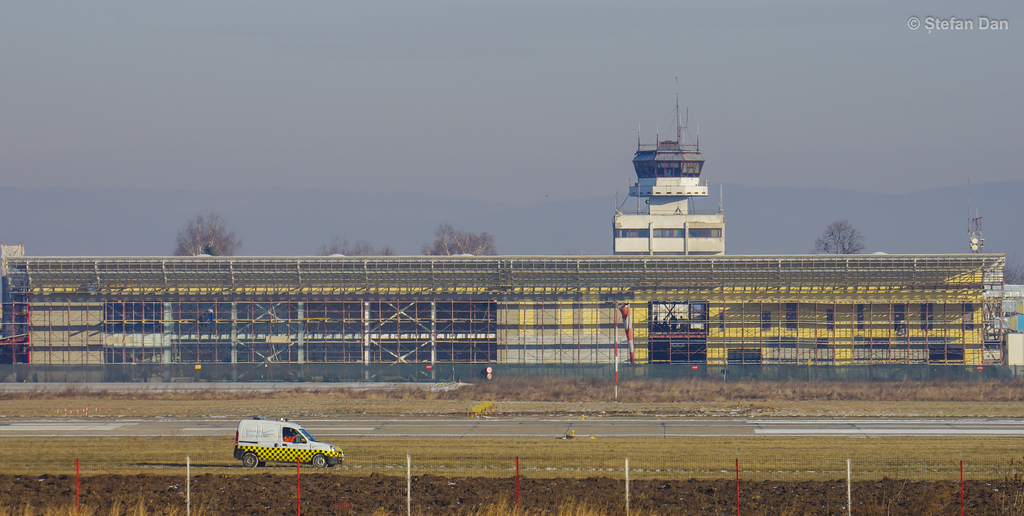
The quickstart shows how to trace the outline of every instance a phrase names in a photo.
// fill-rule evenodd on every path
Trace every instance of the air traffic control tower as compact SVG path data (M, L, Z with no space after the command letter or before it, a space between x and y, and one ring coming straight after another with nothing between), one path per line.
M720 203L717 211L698 212L693 209L693 198L708 196L708 186L700 178L704 161L699 149L699 134L696 144L685 143L683 139L685 126L680 118L677 99L676 118L676 140L657 140L654 145L642 145L638 135L638 146L633 162L638 181L629 187L629 197L617 208L614 218L614 255L679 255L702 256L724 255L725 251L724 214ZM623 207L632 204L632 198L636 198L636 209L632 212L624 212Z

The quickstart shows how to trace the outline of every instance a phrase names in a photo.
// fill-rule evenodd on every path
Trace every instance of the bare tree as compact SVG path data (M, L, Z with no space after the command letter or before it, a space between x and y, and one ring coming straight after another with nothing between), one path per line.
M855 254L860 252L865 249L864 238L860 231L845 220L838 220L828 225L821 237L815 239L814 252L821 254Z
M1004 271L1004 284L1019 285L1024 284L1024 264L1015 255L1007 255Z
M486 232L475 234L464 231L456 230L448 223L440 224L435 232L436 238L432 244L423 245L423 255L441 256L465 254L476 255L495 255L496 251L493 235Z
M177 256L194 256L202 254L217 256L232 256L241 248L242 242L235 236L234 232L228 230L226 223L218 214L211 212L207 214L197 214L190 218L179 232L177 238L177 246L173 254Z
M391 256L395 255L394 249L390 246L385 244L379 248L375 248L369 241L360 241L350 244L347 239L343 239L337 236L332 238L330 242L321 246L318 255L323 256L337 255L354 256Z

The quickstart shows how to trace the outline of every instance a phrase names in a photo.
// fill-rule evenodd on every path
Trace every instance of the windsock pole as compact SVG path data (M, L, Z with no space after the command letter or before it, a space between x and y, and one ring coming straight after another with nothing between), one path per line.
M614 348L614 398L617 399L619 373L618 369L619 367L618 332L618 311L616 311L614 315L614 330L613 334Z
M629 364L635 364L635 350L633 334L632 321L630 318L630 307L627 303L620 307L620 311L623 317L624 326L628 344L629 342Z

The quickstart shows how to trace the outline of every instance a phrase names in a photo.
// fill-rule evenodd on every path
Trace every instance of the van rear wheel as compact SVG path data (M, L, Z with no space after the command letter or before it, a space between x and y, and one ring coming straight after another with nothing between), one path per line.
M257 455L251 452L247 452L241 458L243 466L247 468L254 468L259 465L259 461Z
M322 454L316 454L312 460L312 465L316 468L323 468L327 467L328 463L327 458Z

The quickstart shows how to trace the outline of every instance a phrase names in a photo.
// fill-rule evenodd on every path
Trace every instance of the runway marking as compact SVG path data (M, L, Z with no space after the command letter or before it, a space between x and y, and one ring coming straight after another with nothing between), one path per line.
M866 425L982 425L986 426L1001 425L1013 425L1024 426L1024 421L1003 419L995 420L950 419L952 420L930 419L813 419L796 420L774 419L752 419L745 422L752 424L814 425L831 424Z
M335 431L370 431L377 430L379 427L335 427L313 428L303 427L308 431L315 434L320 433Z
M139 423L13 423L6 425L0 426L0 431L60 431L64 430L69 431L104 431L113 430L131 425L136 425Z
M367 432L377 430L377 427L351 427L329 428L313 428L303 427L308 431L315 436L324 435L359 435L357 434L343 434L335 432ZM235 431L237 427L223 427L219 428L209 427L187 427L179 429L180 432L211 432L229 433Z
M760 435L780 436L789 435L863 435L896 436L953 435L982 435L1005 436L1024 436L1024 429L987 429L983 428L975 429L949 428L843 428L823 429L801 428L760 428L755 430L755 434Z

